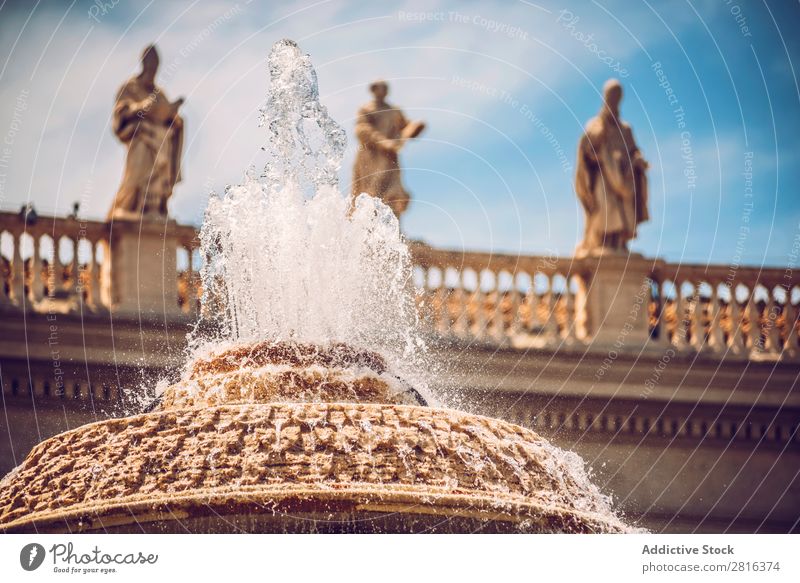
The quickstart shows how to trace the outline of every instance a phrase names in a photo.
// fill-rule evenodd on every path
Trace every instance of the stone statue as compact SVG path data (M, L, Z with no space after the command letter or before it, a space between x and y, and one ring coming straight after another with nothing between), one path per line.
M109 219L139 219L143 217L165 217L167 213L167 203L176 182L181 179L180 165L183 137L183 121L177 111L183 103L183 97L171 103L160 87L154 83L159 64L159 57L155 45L145 47L141 57L142 72L127 81L118 91L113 113L113 131L128 149L123 178L109 214Z
M637 146L630 126L619 118L619 107L623 93L622 87L617 79L610 79L604 86L604 104L599 115L589 121L578 148L575 190L585 210L586 220L584 239L577 248L577 255L595 254L607 251L627 252L627 242L636 237L638 224L648 220L646 171L648 165Z
M358 110L355 133L360 143L354 167L352 191L354 197L365 192L380 199L391 208L398 217L407 209L410 201L409 193L403 188L398 158L398 153L408 139L417 137L425 128L425 124L419 121L413 122L408 121L400 110L385 101L388 91L388 84L383 81L377 81L369 85L375 99Z

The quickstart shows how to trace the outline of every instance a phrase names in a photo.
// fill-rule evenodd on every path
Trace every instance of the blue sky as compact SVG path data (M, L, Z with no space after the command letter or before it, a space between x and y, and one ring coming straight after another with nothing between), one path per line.
M377 77L390 81L390 97L409 117L428 121L428 131L402 153L406 184L415 199L402 224L407 235L446 247L529 253L571 254L582 232L583 216L572 187L576 145L585 122L599 110L601 85L612 75L621 79L627 92L621 109L650 164L651 221L643 225L633 250L674 261L782 265L793 263L792 244L800 234L800 92L795 68L800 42L794 29L800 18L798 2L675 1L665 2L471 2L437 1L368 4L334 0L315 2L107 2L105 10L93 2L5 3L0 8L0 128L8 163L0 171L0 209L15 209L29 200L44 213L67 213L74 201L82 199L84 215L100 219L107 212L121 176L124 150L110 131L110 114L116 88L138 68L138 54L147 43L157 42L163 59L159 80L169 97L184 96L187 133L183 181L176 189L170 208L179 221L199 224L209 191L238 181L249 164L261 165L262 134L256 119L267 90L265 58L275 39L295 38L316 63L323 100L351 137L342 171L342 186L347 189L355 145L352 133L355 110L369 98L367 84Z

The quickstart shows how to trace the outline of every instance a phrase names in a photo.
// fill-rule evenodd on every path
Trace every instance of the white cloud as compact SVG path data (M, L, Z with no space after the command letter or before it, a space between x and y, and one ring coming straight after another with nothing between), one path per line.
M273 41L283 37L297 38L315 60L324 100L335 118L351 133L355 109L368 98L366 83L379 76L391 80L392 98L412 115L430 121L426 138L472 148L478 140L474 123L466 122L466 114L506 132L513 141L536 131L484 93L462 89L451 82L454 74L503 91L534 107L541 103L557 103L560 94L577 83L596 93L582 77L606 70L598 58L556 21L558 5L542 10L526 5L440 2L408 2L392 8L334 2L278 7L273 3L241 2L232 6L213 3L162 3L145 9L122 2L96 24L87 17L87 4L76 6L55 30L64 13L54 9L34 15L13 52L0 89L0 129L8 122L11 103L22 88L31 88L29 104L14 151L14 168L7 180L4 207L31 200L44 212L66 212L74 200L91 190L87 215L102 218L110 204L120 178L124 151L109 129L114 93L125 78L136 71L139 52L148 42L157 41L162 55L161 81L169 97L186 96L187 135L183 183L176 188L172 209L178 220L199 222L209 185L218 190L239 179L248 164L258 163L263 134L256 126L257 110L266 95L265 57ZM518 226L539 220L535 180L526 178L512 198L492 200L489 225L477 206L473 215L458 209L444 209L456 217L470 247L498 240L503 247L532 244L548 228L566 253L572 248L578 228L569 175L540 165L544 183L552 192L550 215L537 230ZM573 12L581 17L578 30L595 33L598 45L613 48L615 58L624 60L639 51L637 39L620 33L617 23L585 6ZM409 149L408 162L436 170L438 161L424 155L428 147L421 143ZM443 13L443 21L416 22L400 16L399 12ZM3 19L0 29L13 29L28 15L20 12ZM516 36L490 29L486 19L521 29ZM531 171L521 158L519 170L503 168L510 183L519 171L526 177ZM553 229L551 220L570 221L571 229ZM15 35L4 34L0 46L8 51ZM353 154L345 159L342 174L346 184ZM421 174L410 176L412 192L421 184ZM580 115L564 110L579 127L585 121ZM411 220L420 226L432 224L428 217ZM575 145L564 138L564 147L571 155ZM420 195L437 202L435 192ZM413 212L424 212L421 204Z

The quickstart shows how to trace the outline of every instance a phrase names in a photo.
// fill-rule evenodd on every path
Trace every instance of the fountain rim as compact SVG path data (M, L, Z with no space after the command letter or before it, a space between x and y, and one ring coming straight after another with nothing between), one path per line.
M252 515L277 514L282 506L286 515L291 516L293 507L321 502L350 508L364 514L366 521L368 514L415 514L436 516L442 518L465 518L518 525L528 520L556 525L565 532L593 533L598 532L625 532L621 529L607 530L610 525L608 521L592 513L568 509L558 505L524 501L518 497L503 501L476 491L453 492L445 487L426 486L424 492L409 485L377 485L360 482L354 482L338 488L305 484L289 489L285 484L262 484L250 486L221 486L203 491L171 494L168 499L154 500L143 493L114 499L114 503L100 502L76 507L63 511L52 511L25 516L0 526L0 533L48 532L53 534L94 532L125 525L157 522L165 520L176 521L189 517L192 510L200 508L206 510L205 514L224 518L238 513L232 509L248 509ZM582 526L578 531L568 531L567 527L575 528L578 524Z
M263 514L272 506L284 504L290 508L314 501L347 507L351 510L373 514L393 512L422 515L435 514L444 517L462 517L520 525L528 519L540 524L544 521L562 528L564 532L626 532L623 523L616 524L597 513L568 508L551 502L516 494L498 498L478 489L459 488L457 493L450 488L426 484L417 488L411 484L378 484L354 481L346 483L321 485L286 482L199 488L180 493L169 493L168 499L139 493L101 501L75 504L62 509L32 512L6 523L0 523L0 533L19 532L35 532L60 523L64 532L96 531L94 526L81 526L82 522L100 520L102 530L102 515L111 521L108 527L176 518L176 512L183 512L187 518L189 509L208 508L215 515L233 515L232 504L253 514ZM424 410L431 414L442 413L472 420L504 425L516 433L526 433L536 438L547 441L534 431L504 420L442 407L339 401L335 402L272 401L268 402L227 402L219 405L160 409L131 416L96 421L62 432L36 445L23 462L0 480L0 487L10 480L32 455L48 447L50 443L96 426L128 425L144 418L178 416L196 411L240 411L275 407L282 409L289 407L305 408L310 404L337 409L368 410ZM62 532L57 528L49 532Z

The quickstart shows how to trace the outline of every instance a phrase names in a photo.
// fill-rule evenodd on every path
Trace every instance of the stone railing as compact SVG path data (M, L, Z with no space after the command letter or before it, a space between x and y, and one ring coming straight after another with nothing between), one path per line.
M720 357L775 360L798 358L798 300L800 296L800 273L789 269L767 269L671 264L638 256L587 257L582 259L444 251L417 244L413 246L415 286L421 291L419 302L425 321L439 334L468 341L523 347L560 348L591 343L600 348L639 354L643 349L668 350Z
M507 347L580 350L590 349L634 353L649 349L730 358L777 360L799 358L797 326L800 277L794 270L672 264L635 255L573 258L446 251L415 242L411 246L421 316L432 333L453 340ZM81 312L111 311L124 316L195 317L201 297L197 229L171 221L152 223L87 221L76 218L0 213L0 307L38 311Z
M424 320L438 333L472 341L505 344L521 347L541 347L572 343L589 337L586 307L584 303L586 278L581 264L574 260L552 256L514 256L497 254L443 251L417 243L412 245L415 287L422 292L419 297Z
M794 359L798 357L797 321L800 292L800 274L791 269L730 267L659 263L650 275L653 281L653 293L651 299L651 326L654 340L660 344L684 351L745 356L752 359L765 358L781 358Z
M107 309L107 298L103 298L100 269L103 259L108 253L108 229L106 224L92 221L83 221L74 218L38 217L33 214L0 213L0 246L2 277L2 288L0 292L0 304L33 307L58 300L68 310L77 309L79 302L93 310Z
M198 243L196 229L191 226L178 225L172 221L157 224L91 221L75 217L41 216L29 211L16 213L0 212L0 307L46 312L137 312L149 310L170 315L196 313L199 295L196 260ZM183 256L181 272L177 267L179 260L178 254Z

